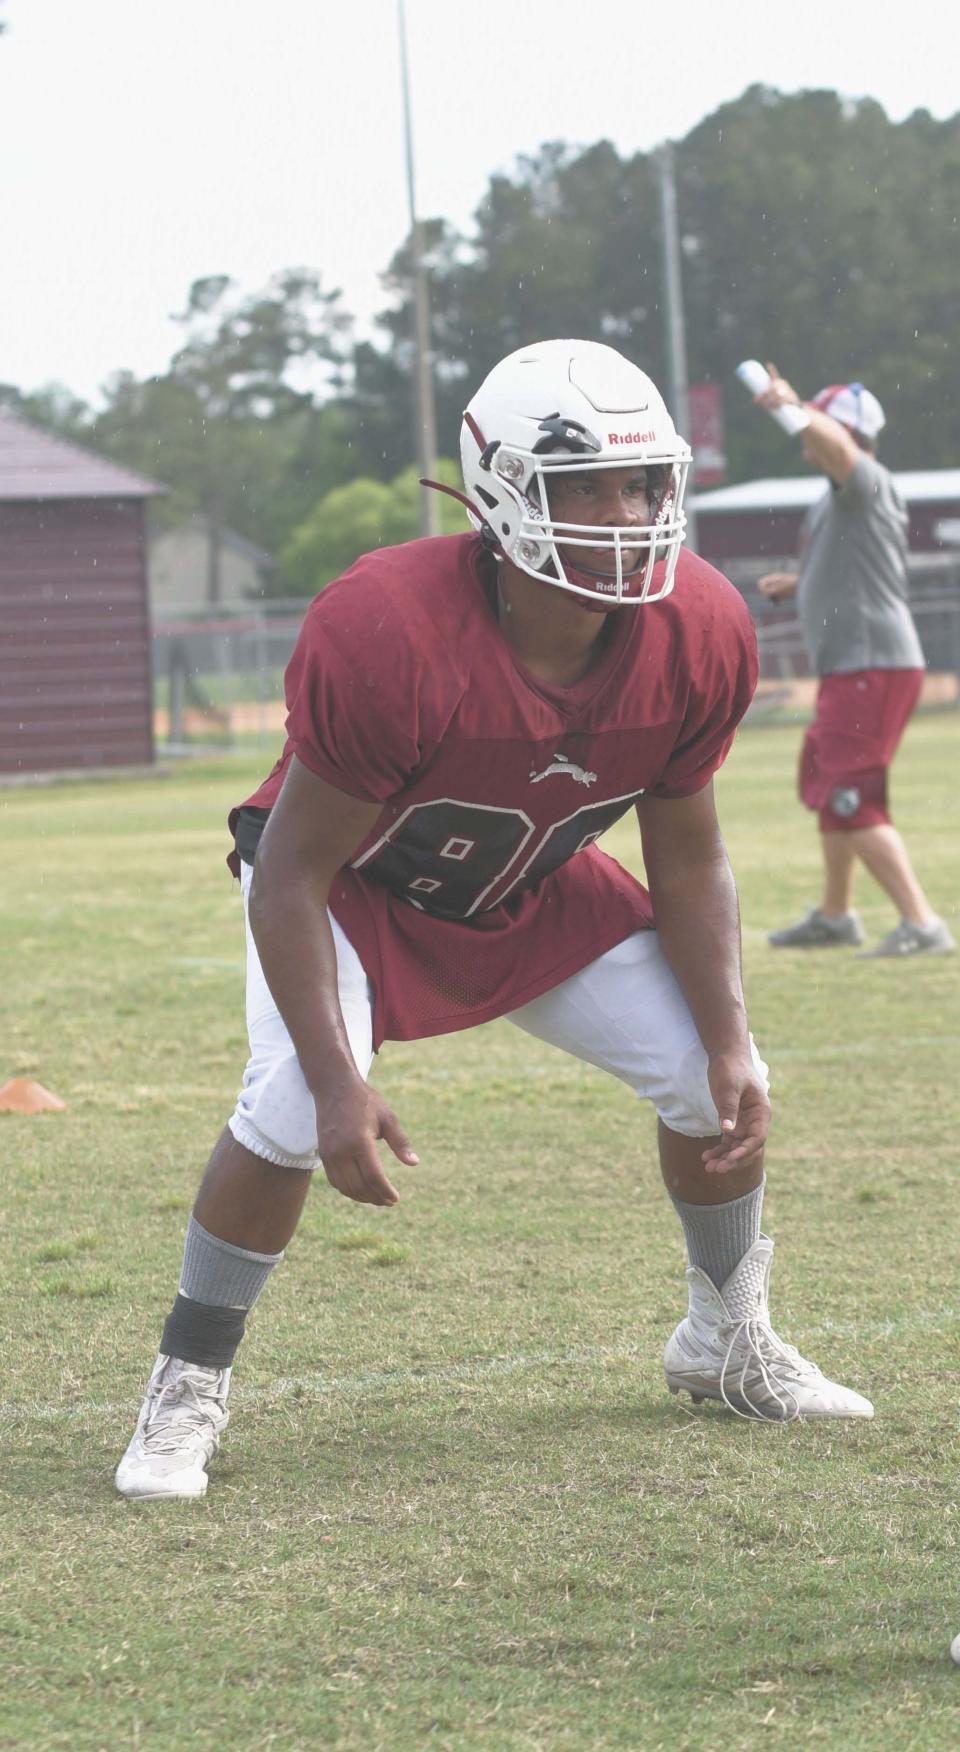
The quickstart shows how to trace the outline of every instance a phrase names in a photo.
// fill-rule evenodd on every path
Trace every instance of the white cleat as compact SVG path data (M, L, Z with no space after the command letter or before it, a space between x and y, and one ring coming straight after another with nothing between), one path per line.
M818 1367L777 1336L770 1323L768 1292L774 1242L760 1235L719 1291L702 1269L688 1267L689 1311L664 1348L666 1382L673 1394L685 1389L697 1403L706 1398L720 1401L740 1416L782 1422L803 1418L872 1418L875 1410L868 1399L826 1378Z
M114 1476L117 1490L127 1498L144 1501L203 1497L207 1491L207 1466L216 1454L229 1416L226 1406L231 1370L207 1367L160 1354L148 1383L136 1430Z

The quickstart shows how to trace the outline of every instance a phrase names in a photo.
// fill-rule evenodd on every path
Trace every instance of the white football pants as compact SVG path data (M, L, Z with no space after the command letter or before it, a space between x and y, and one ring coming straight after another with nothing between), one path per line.
M640 1096L651 1100L664 1124L673 1131L696 1138L717 1135L720 1121L707 1082L707 1058L687 1005L653 930L635 933L548 992L511 1013L505 1018L530 1034L618 1077ZM278 1165L310 1170L319 1164L315 1106L287 1029L268 989L247 919L246 1018L251 1052L229 1127L234 1137L251 1152ZM372 988L355 949L331 916L338 966L339 998L351 1049L360 1074L366 1079L372 1060ZM240 866L245 914L252 874L250 865ZM750 1039L758 1079L767 1088L767 1068Z

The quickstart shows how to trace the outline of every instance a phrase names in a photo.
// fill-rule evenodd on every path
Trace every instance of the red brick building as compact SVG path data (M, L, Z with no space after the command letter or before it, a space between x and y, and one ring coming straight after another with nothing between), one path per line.
M164 489L150 481L12 417L0 414L0 774L28 775L44 771L146 764L153 760L150 642L145 559L144 516L146 499Z
M757 579L769 570L789 569L797 554L801 525L808 510L825 490L825 477L812 471L805 476L754 481L695 495L698 550L742 591L757 624L763 684L808 676L809 666L793 604L772 604L757 591ZM894 473L894 478L909 510L909 569L911 605L930 673L924 697L960 700L960 521L960 468ZM953 677L946 693L932 684L935 675Z
M697 551L742 586L794 557L803 517L825 488L824 476L811 472L805 476L753 481L695 495L693 502L697 518ZM910 513L909 547L918 573L938 570L957 556L956 541L945 540L943 526L960 518L960 468L895 473L894 477ZM940 564L928 564L937 555Z

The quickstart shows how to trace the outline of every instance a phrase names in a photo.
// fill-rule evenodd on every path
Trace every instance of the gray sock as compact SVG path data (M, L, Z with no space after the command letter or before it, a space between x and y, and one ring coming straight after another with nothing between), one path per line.
M693 1204L681 1201L670 1195L681 1220L691 1265L699 1267L719 1290L760 1235L761 1212L765 1179L757 1188L732 1201L721 1204Z
M191 1215L188 1225L179 1291L181 1295L209 1306L249 1310L255 1303L275 1265L283 1259L283 1252L273 1255L249 1251L210 1235Z

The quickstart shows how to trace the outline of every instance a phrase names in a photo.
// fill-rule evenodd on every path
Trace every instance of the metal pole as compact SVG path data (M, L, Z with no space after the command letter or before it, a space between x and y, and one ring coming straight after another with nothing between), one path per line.
M677 429L692 447L678 219L672 142L666 141L655 152L659 182L664 274L666 331L670 401ZM686 505L687 525L687 546L697 548L696 516L688 497ZM693 468L691 468L691 488L693 484Z
M416 444L420 474L425 478L435 473L436 429L430 355L430 336L428 290L423 260L423 232L416 208L413 147L404 0L398 0L398 14L406 171L409 209L414 301L414 334L416 413ZM428 489L420 489L420 530L422 537L438 534L436 494Z

